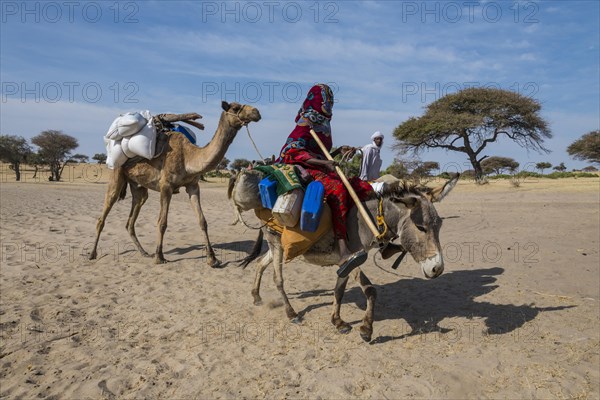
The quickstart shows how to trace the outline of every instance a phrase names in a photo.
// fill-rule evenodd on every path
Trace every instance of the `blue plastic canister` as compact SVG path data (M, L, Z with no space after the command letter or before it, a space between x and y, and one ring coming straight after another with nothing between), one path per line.
M313 181L308 185L305 193L301 211L300 227L302 231L315 232L318 227L323 209L324 187L322 183L318 181Z
M276 202L278 196L277 193L277 182L272 180L271 181L268 177L261 180L258 185L262 204L264 208L272 209Z

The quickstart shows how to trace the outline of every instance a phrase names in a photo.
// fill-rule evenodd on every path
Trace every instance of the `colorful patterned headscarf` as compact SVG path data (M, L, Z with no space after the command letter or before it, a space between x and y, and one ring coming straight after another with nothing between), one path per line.
M323 158L322 152L313 138L310 133L311 127L316 132L319 138L329 151L332 146L331 130L330 121L332 117L332 109L334 102L334 98L332 90L325 84L317 84L310 89L302 105L295 118L296 125L295 129L291 132L280 152L279 162L294 164L301 164L308 159L316 157Z
M312 126L316 132L331 133L330 122L332 116L332 110L334 102L334 96L330 87L325 84L317 84L310 89L304 102L297 114L295 121L299 126Z

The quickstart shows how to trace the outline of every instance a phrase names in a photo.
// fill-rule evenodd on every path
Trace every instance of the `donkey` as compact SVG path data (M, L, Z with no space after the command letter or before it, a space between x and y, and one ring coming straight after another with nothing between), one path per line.
M418 262L425 277L431 279L438 277L445 269L439 237L442 220L438 215L432 203L441 201L453 188L458 180L458 175L436 188L418 187L399 181L387 183L380 196L382 204L375 198L362 202L372 216L377 215L380 207L383 211L383 215L388 229L384 245L380 250L385 260L400 252L398 263L407 252ZM282 272L283 250L280 236L263 226L252 253L241 262L243 267L258 257L264 233L268 246L268 251L258 260L252 292L255 306L261 304L262 300L259 293L262 275L272 261L275 269L274 282L283 299L286 315L293 323L299 323L301 319L291 305L285 292ZM360 336L365 341L371 341L373 329L374 307L376 291L371 282L360 268L356 268L349 276L342 278L338 276L334 291L333 313L330 320L340 333L347 333L353 328L340 317L340 308L345 289L350 275L357 281L367 299L367 307L360 329ZM350 211L347 218L349 246L352 252L358 251L361 247L367 251L378 246L378 242L358 213L354 206ZM338 249L331 230L302 256L307 263L324 266L336 264L339 259Z

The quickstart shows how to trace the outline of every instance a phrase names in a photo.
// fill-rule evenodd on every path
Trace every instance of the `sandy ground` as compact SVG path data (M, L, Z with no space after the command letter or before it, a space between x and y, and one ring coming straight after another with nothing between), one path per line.
M305 316L301 326L288 323L272 279L263 280L263 306L253 306L251 294L254 264L244 271L232 265L222 269L208 269L198 227L184 191L173 198L165 244L166 265L155 265L135 252L124 227L130 204L129 197L114 207L100 241L101 255L95 262L87 259L106 188L106 171L93 166L69 172L64 183L35 182L27 175L24 183L15 183L13 175L0 175L1 226L0 335L0 398L309 398L313 399L350 398L397 399L404 398L600 398L600 371L599 179L527 180L517 189L504 180L481 187L462 181L436 209L445 219L442 234L446 265L445 274L434 280L424 280L417 264L408 257L396 272L376 255L362 268L378 288L373 343L363 343L357 331L366 306L363 294L355 284L349 284L341 315L355 327L348 335L338 334L329 322L335 276L334 267L317 267L295 261L285 267L286 287L294 308ZM233 214L226 201L226 182L202 183L202 202L209 224L210 235L221 261L235 261L249 251L256 232L240 225L228 226ZM138 221L137 230L143 246L151 253L155 247L158 194L151 193Z

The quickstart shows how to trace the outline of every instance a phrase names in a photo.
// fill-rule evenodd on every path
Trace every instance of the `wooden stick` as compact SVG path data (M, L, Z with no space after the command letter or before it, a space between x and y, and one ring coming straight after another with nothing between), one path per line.
M377 228L361 202L353 188L343 172L339 166L336 166L335 169L356 205L362 217L373 234L378 240L380 238L380 234ZM332 157L314 130L310 129L311 134L328 160L334 161Z

